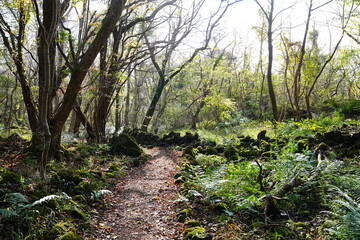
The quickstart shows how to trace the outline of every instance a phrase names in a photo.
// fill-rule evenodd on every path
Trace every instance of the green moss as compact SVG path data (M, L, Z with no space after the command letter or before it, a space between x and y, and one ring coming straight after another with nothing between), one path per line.
M58 172L50 178L50 183L54 186L66 192L68 192L70 191L82 181L82 177L69 170L63 170Z
M67 233L59 237L57 240L82 240L84 239L77 234L73 232L67 232Z
M230 145L228 146L226 146L224 150L224 154L225 158L227 158L229 160L238 160L239 158L238 152L236 148L234 146Z
M199 185L193 182L186 182L188 181L184 182L184 188L189 189L199 189Z
M185 222L186 219L191 213L192 212L191 209L185 209L181 211L177 214L177 218L179 222Z
M211 240L212 238L212 236L208 234L207 233L205 228L199 227L191 227L193 228L189 228L184 231L185 235L185 239L188 240Z
M218 151L212 146L206 146L204 150L204 153L208 155L217 155L218 153Z
M193 147L192 146L188 146L184 148L183 151L183 156L188 159L191 160L195 159L195 156L196 154Z
M71 217L75 218L76 219L86 219L86 215L83 211L83 210L78 207L74 206L73 205L70 209L69 214L70 212Z
M48 207L53 210L57 210L58 209L60 205L57 199L54 199L56 198L50 200L46 203L47 207Z
M83 181L77 185L73 190L73 193L77 195L82 194L88 194L88 195L92 193L93 191L97 189L97 185L95 183L87 181Z
M134 139L128 135L123 133L118 136L112 138L110 143L112 151L117 154L123 154L129 156L136 157L140 156L143 152L142 150Z
M216 203L213 207L213 210L216 212L220 213L227 209L228 208L226 204L221 202Z
M226 215L221 215L217 220L218 222L223 223L232 223L233 221L234 220L230 217Z
M87 201L85 197L82 195L80 194L75 196L74 195L73 199L75 202L82 203L86 203Z
M190 220L186 222L185 225L189 227L196 227L200 226L200 222L195 220Z
M175 180L175 184L181 184L185 182L186 181L185 177L181 176L179 177Z
M6 169L2 169L1 171L0 169L0 184L12 183L13 184L20 184L21 182L21 176Z
M75 230L75 226L72 223L68 222L61 221L61 222L56 223L50 231L46 234L46 238L50 240L56 239L57 237L66 232L73 231Z

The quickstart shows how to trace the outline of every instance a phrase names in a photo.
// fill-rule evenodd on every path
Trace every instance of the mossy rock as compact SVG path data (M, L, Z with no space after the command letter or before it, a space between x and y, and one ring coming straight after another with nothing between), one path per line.
M185 222L186 218L189 217L190 213L191 215L192 210L190 209L185 209L181 211L175 216L177 216L177 220L180 222Z
M82 181L76 186L74 188L72 192L75 194L73 195L85 194L90 195L93 191L97 189L98 187L95 183L87 181Z
M57 199L53 198L46 202L46 206L53 210L55 210L59 209L60 205Z
M52 240L55 239L62 234L67 233L65 232L73 231L75 230L75 226L72 223L68 222L62 221L57 223L52 227L52 228L46 235L46 239Z
M14 133L12 134L3 141L11 143L16 143L24 141L24 139L20 137L17 133Z
M77 195L72 198L75 202L80 203L87 203L87 201L85 197L83 195L79 194Z
M205 153L203 154L212 155L217 155L218 153L218 152L215 147L211 146L206 146L203 152Z
M224 146L220 145L217 145L215 148L218 153L224 153Z
M183 138L185 143L187 143L188 144L196 141L199 140L199 136L198 133L193 134L189 132L186 132Z
M20 184L21 182L21 176L17 174L6 169L2 169L1 171L0 169L0 184Z
M184 176L182 176L178 177L175 181L175 184L181 184L185 182L186 180Z
M238 155L241 157L249 158L253 157L253 158L258 156L259 154L260 153L256 150L251 149L248 149L240 151L239 150Z
M89 175L93 177L97 180L104 180L103 173L102 171L94 170L90 170L89 173Z
M211 235L207 233L206 229L198 226L199 227L193 227L189 228L184 231L185 237L186 240L211 240L213 239Z
M135 158L129 159L128 164L131 167L137 167L145 163L148 159L148 157L146 156L140 156Z
M181 172L178 172L174 175L174 179L176 179L182 176L182 173Z
M73 232L68 232L58 238L57 240L84 240L84 238L83 238L77 234Z
M196 220L190 220L186 222L185 225L191 228L192 227L199 227L200 226L200 222Z
M133 157L137 157L141 155L143 152L139 145L137 144L136 140L129 136L128 134L123 133L118 136L115 136L111 139L110 144L112 151L117 154L122 154Z
M215 206L214 204L212 208L214 212L220 213L228 209L228 207L225 203L219 202L215 204Z
M263 152L261 155L262 158L269 159L277 159L277 153L273 151L266 151L268 152Z
M184 148L183 151L183 156L187 156L185 157L190 160L195 159L195 156L196 154L193 147L192 146L188 146Z
M236 148L234 146L230 145L224 148L224 154L225 158L227 158L229 160L238 160L239 158L238 152Z
M185 187L183 188L190 189L199 189L199 185L193 182L187 181L185 182L184 182L183 186Z
M187 154L183 155L184 158L192 162L193 161L195 160L195 157L189 154Z
M82 219L82 220L86 219L86 215L83 210L76 206L72 206L69 211L70 214L72 218L77 219Z
M115 164L111 164L113 165L110 165L108 171L106 172L115 172L119 170L119 166Z
M73 173L75 172L64 170L58 172L50 178L50 183L54 186L66 192L69 191L70 191L76 186L83 180L81 176L76 174Z

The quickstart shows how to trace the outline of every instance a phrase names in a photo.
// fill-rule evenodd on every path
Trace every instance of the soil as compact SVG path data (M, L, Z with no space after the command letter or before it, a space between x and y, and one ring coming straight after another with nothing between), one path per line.
M181 239L181 234L184 229L184 225L176 221L177 203L176 205L178 187L174 182L174 175L177 170L177 166L180 161L180 156L181 152L167 149L153 148L146 151L153 156L144 164L132 170L125 178L111 189L112 193L106 200L107 206L94 221L91 236L86 239L90 239L151 240L158 240Z

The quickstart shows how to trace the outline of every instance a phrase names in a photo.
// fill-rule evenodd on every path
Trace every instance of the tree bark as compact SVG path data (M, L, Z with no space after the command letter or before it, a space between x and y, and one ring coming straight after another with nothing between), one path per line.
M272 76L273 55L273 32L272 28L273 22L274 4L274 0L271 0L270 10L269 14L268 23L268 29L267 33L268 37L268 60L267 79L268 89L272 108L273 118L276 122L277 121L279 120L276 96L273 85Z
M77 95L81 89L81 85L88 71L101 49L103 47L114 28L120 17L124 7L126 0L112 0L105 18L102 23L101 27L95 38L87 50L83 55L78 63L73 66L71 73L70 81L67 88L64 96L63 103L58 109L55 113L51 121L51 128L53 137L56 138L61 135L62 129L69 115L75 104ZM60 141L51 144L59 145L53 149L59 149Z
M312 9L312 7L313 1L311 0L310 3L308 10L307 20L304 35L303 41L301 46L300 57L298 65L295 73L294 82L294 104L296 112L296 120L300 122L301 117L300 100L300 89L301 73L304 60L305 53L305 49L308 32Z
M160 99L162 93L166 85L164 77L159 76L159 81L155 91L154 95L147 111L145 115L145 117L142 124L141 130L147 132L151 120L154 114L156 107L156 106Z
M46 179L46 165L49 159L49 154L51 139L51 134L48 120L51 106L51 98L52 88L54 84L55 54L55 38L57 29L59 22L59 8L60 4L59 0L43 1L43 21L40 21L40 15L37 10L38 24L40 25L38 34L39 38L38 52L39 68L38 78L39 80L39 127L38 131L42 137L42 148L40 164L40 174L42 178Z

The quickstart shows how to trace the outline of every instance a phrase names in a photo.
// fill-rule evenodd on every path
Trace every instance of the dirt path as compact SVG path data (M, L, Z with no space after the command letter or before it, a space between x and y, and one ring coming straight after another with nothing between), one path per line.
M183 225L176 221L175 201L177 197L176 193L177 187L174 183L173 177L177 169L177 164L180 160L179 155L177 151L154 148L146 151L153 156L145 164L138 168L132 170L126 178L112 189L112 194L107 200L109 205L96 221L97 233L92 233L93 237L87 239L106 239L137 240L161 240L180 239L179 236L183 230Z

